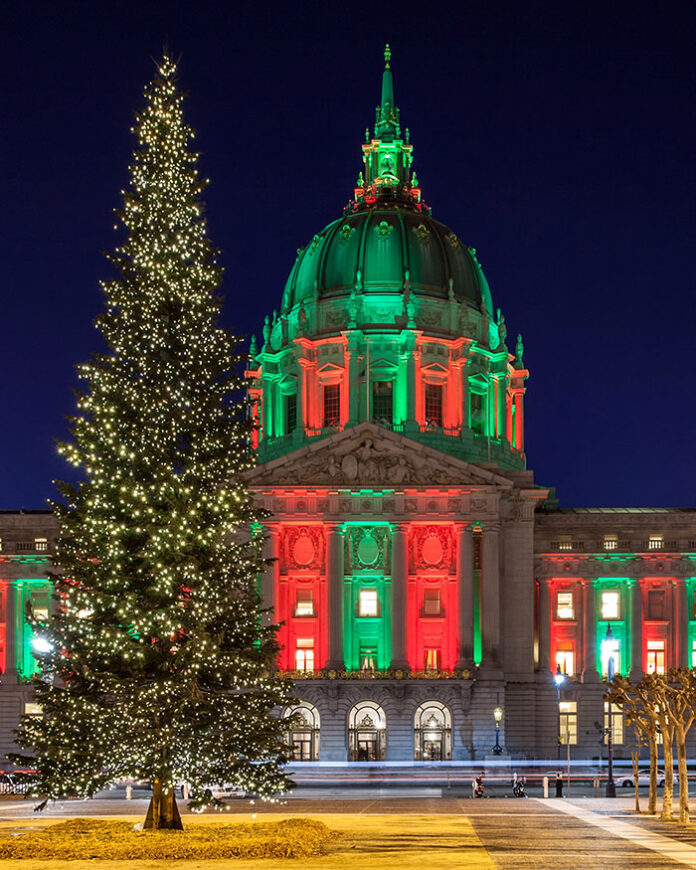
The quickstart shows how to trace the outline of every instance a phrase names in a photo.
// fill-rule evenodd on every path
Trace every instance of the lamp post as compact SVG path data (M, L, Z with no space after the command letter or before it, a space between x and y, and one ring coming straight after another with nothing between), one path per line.
M495 724L495 736L496 738L495 745L492 750L494 755L500 755L502 752L502 748L499 742L499 737L500 725L503 715L503 711L499 704L499 693L497 693L496 700L496 706L493 713Z
M561 715L560 706L561 694L560 696L561 687L565 681L565 675L561 672L560 663L558 663L556 672L554 676L554 681L556 686L557 696L557 760L560 761L561 755L561 749L560 751L562 737L561 732Z

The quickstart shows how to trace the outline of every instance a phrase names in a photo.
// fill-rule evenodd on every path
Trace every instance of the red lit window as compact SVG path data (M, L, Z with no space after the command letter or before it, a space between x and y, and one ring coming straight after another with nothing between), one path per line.
M301 671L310 672L314 670L314 641L311 639L298 639L296 644L295 661L296 670Z
M558 643L556 654L556 664L560 669L562 673L568 676L573 676L575 671L574 666L574 651L572 643L564 642Z
M340 384L326 384L323 389L323 427L338 427L340 424Z
M660 674L665 674L665 641L648 641L647 644L646 670L649 675L655 673Z
M437 616L441 615L441 595L439 589L426 589L424 595L424 616Z
M650 620L665 620L665 595L664 590L648 590L647 612L648 610L647 617Z
M425 657L424 669L427 671L435 671L439 669L440 661L440 651L435 648L425 649Z
M314 616L313 590L309 590L298 590L297 593L295 612L295 617L308 616Z
M574 607L573 592L558 592L556 600L556 618L572 620L575 618L574 613Z
M426 427L431 428L442 428L443 424L443 389L442 385L434 384L425 384L425 419Z

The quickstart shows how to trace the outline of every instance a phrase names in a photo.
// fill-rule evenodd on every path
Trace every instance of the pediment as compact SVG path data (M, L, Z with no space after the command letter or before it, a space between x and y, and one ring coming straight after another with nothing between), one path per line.
M405 487L410 485L469 486L495 486L510 489L513 485L510 480L485 468L468 463L426 446L403 435L370 423L363 423L258 466L245 476L250 486L298 485Z

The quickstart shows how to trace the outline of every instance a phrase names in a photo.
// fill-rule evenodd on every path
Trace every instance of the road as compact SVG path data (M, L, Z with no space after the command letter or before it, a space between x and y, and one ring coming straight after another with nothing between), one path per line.
M416 796L361 796L354 793L352 799L330 795L308 798L296 797L278 805L252 804L247 800L230 801L229 815L236 816L255 812L257 818L281 814L294 816L320 814L324 818L333 814L363 816L369 815L432 818L433 834L437 833L438 817L468 816L483 845L499 870L526 868L549 870L605 870L609 867L625 870L655 870L696 865L696 834L688 827L635 816L630 812L633 803L629 798L560 801L552 800L499 798L437 797L426 793ZM94 815L129 815L143 819L148 801L143 796L130 801L112 797L89 801L61 801L46 810L42 819ZM29 801L5 799L0 802L0 822L6 830L15 820L31 818L33 804ZM693 809L696 818L696 802Z

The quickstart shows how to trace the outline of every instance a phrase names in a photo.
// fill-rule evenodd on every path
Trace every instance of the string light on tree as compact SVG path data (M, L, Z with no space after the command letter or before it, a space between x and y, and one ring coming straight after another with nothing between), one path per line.
M79 486L59 485L65 502L55 505L62 531L55 551L57 606L48 621L33 620L43 643L33 646L43 673L35 681L36 699L45 714L22 719L19 744L36 754L17 758L41 771L36 791L49 799L67 795L86 797L118 778L152 779L155 787L146 826L180 827L173 788L187 781L193 808L216 803L206 785L232 783L268 799L289 786L282 770L286 749L280 720L268 713L289 701L290 687L272 674L278 649L274 627L261 627L256 579L264 567L261 536L251 533L262 518L252 505L241 475L251 464L251 428L239 372L242 361L235 338L217 326L221 270L207 235L201 194L207 183L197 175L197 154L189 149L194 134L184 121L174 62L165 55L145 93L145 105L133 128L137 143L119 217L127 238L109 257L119 276L103 283L107 308L96 322L110 350L78 369L87 386L78 399L78 414L72 421L73 440L59 447L66 460L85 474Z

